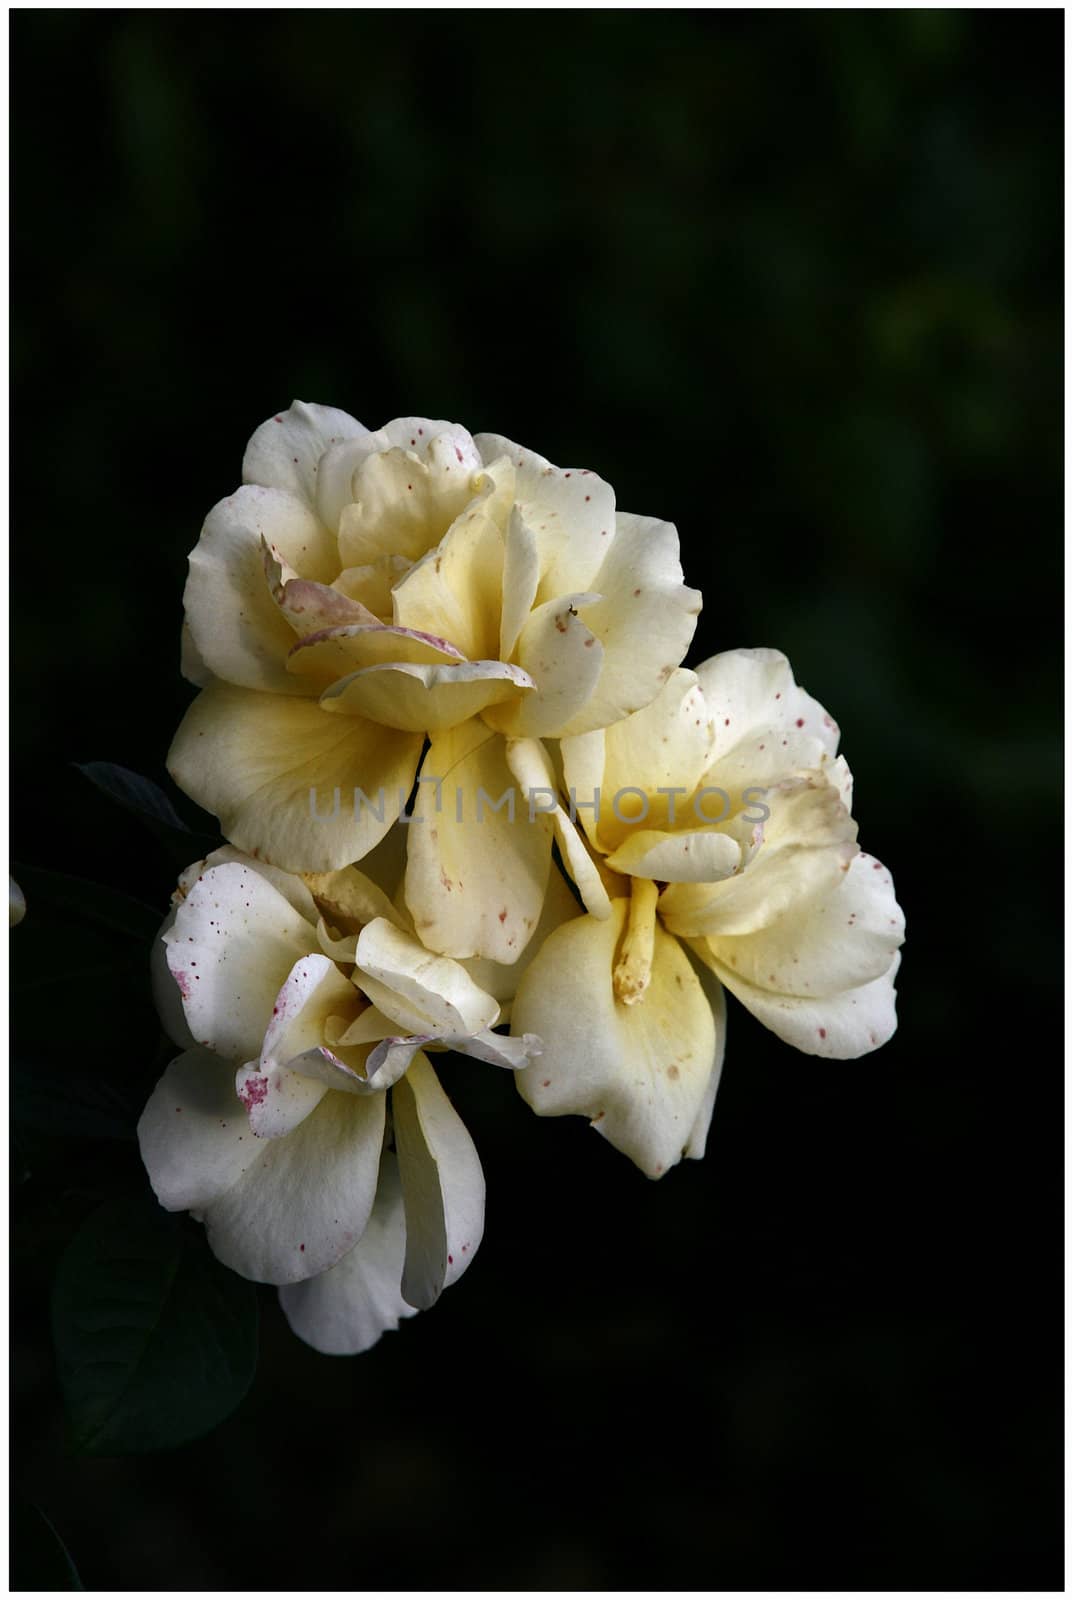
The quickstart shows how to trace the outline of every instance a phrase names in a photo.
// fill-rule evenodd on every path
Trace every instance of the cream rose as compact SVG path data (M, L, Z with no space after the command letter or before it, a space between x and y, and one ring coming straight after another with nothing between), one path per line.
M683 656L694 631L701 596L683 585L676 532L670 523L617 512L612 488L590 471L563 470L501 437L422 418L401 418L372 433L341 411L298 403L257 430L245 455L243 487L212 510L192 555L185 596L184 671L203 687L176 735L168 763L179 785L217 816L233 844L289 870L326 871L363 858L396 820L417 775L426 735L432 740L422 775L449 781L444 829L426 825L406 895L424 942L449 955L516 961L538 919L550 867L551 829L523 818L499 824L495 850L480 827L453 828L450 818L473 816L478 787L495 798L510 781L503 740L580 735L613 723L649 703Z
M481 1242L485 1185L473 1143L442 1089L425 1050L449 1048L513 1069L539 1052L539 1040L498 1035L501 1003L456 961L429 953L414 937L390 893L397 871L379 850L367 873L351 868L303 880L227 847L185 872L154 952L154 985L165 1026L183 1051L162 1076L138 1123L141 1152L157 1197L168 1210L189 1210L205 1223L211 1247L220 1259L246 1278L284 1286L283 1307L300 1335L322 1351L361 1351L411 1310L430 1306L464 1271ZM486 974L501 986L503 972Z
M612 905L610 917L577 916L549 936L524 975L514 1004L513 1025L520 1031L539 1025L545 1053L517 1078L522 1095L539 1114L581 1113L653 1178L685 1156L703 1156L726 1044L723 986L781 1038L810 1054L850 1059L883 1045L896 1027L894 983L905 924L886 868L859 850L850 809L851 777L837 750L838 728L820 705L796 685L785 657L769 650L739 650L715 657L695 671L677 670L651 706L610 728L561 742L564 785L574 793L593 849L603 861ZM599 817L590 807L599 789Z

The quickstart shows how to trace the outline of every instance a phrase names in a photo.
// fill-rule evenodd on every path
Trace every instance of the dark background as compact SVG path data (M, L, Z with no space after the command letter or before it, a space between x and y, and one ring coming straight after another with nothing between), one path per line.
M1061 1221L1060 877L1062 18L1059 13L51 13L14 14L13 857L117 886L162 909L174 877L167 855L74 773L71 762L109 759L157 776L189 691L177 673L184 560L208 508L236 485L247 435L295 396L343 406L371 426L412 411L498 432L611 480L625 509L672 518L706 606L690 662L733 645L778 645L843 726L864 846L892 866L909 923L897 1038L875 1057L837 1064L794 1055L732 1003L727 1068L706 1158L651 1184L579 1120L535 1120L503 1074L457 1062L445 1078L482 1151L489 1191L486 1241L464 1283L365 1357L332 1361L296 1342L266 1291L255 1389L218 1433L168 1455L83 1460L67 1452L47 1327L55 1257L88 1206L138 1160L131 1142L54 1137L41 1117L16 1143L15 1490L48 1512L90 1588L1055 1588L1061 1585ZM51 1073L116 1074L137 1113L160 1067L142 957L97 972L76 919L16 995L18 1049L48 1089ZM15 958L42 945L32 899Z

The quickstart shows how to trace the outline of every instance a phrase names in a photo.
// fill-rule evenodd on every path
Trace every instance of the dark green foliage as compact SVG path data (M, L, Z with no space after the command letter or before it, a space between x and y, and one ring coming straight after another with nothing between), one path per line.
M257 1303L255 1288L216 1262L197 1226L163 1212L151 1195L136 1192L113 1199L92 1214L76 1234L60 1262L53 1297L54 1339L74 1449L88 1454L109 1455L155 1450L183 1444L217 1426L242 1400L256 1371Z

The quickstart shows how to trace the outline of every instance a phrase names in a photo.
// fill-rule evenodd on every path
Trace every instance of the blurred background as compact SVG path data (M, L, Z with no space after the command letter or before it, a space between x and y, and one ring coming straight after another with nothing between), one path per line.
M15 1491L54 1523L89 1588L1055 1588L1061 1585L1061 1199L1060 880L1062 27L1058 12L48 12L13 14L13 858L115 887L162 911L175 863L72 767L113 760L156 778L190 691L177 672L184 562L209 507L236 486L248 434L296 396L344 407L370 426L414 411L497 432L611 480L623 508L676 521L687 574L707 601L690 662L734 645L777 645L842 725L865 848L891 865L909 924L897 1038L876 1057L837 1064L794 1055L732 1003L728 1058L707 1156L652 1185L578 1119L536 1120L501 1073L458 1061L444 1078L482 1153L488 1180L487 1234L473 1270L438 1306L354 1361L325 1359L295 1341L264 1290L259 1378L237 1413L204 1441L143 1458L79 1458L67 1446L49 1334L49 1290L57 1258L82 1215L116 1183L142 1183L130 1128L162 1064L141 948L117 950L78 920L30 913L15 937L16 1056L38 1090L18 1128L15 1159ZM103 1082L127 1110L87 1139L47 1112L54 1083Z

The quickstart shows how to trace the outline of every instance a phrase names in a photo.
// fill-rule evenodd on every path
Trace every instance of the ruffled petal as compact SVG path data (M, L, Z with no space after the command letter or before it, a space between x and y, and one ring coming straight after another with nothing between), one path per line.
M753 829L756 846L750 860L736 876L713 883L670 883L661 897L660 912L670 932L687 937L749 934L768 926L790 909L834 888L857 852L855 823L844 807L836 788L820 779L807 777L786 782L768 792L769 819Z
M508 704L487 718L492 724L513 737L536 737L557 734L587 703L599 679L603 661L603 646L583 621L578 608L593 597L580 594L566 595L537 607L522 628L515 647L516 659L534 684L536 692L515 704Z
M222 831L237 845L289 870L327 871L361 858L383 837L398 816L412 787L421 750L422 738L359 719L329 716L314 700L265 694L215 684L202 692L187 711L168 755L169 772L189 795L219 818Z
M613 848L616 838L613 833L614 817L612 802L617 790L608 787L605 778L607 729L599 729L587 734L562 739L559 746L563 770L563 779L567 794L588 838L596 850L603 852Z
M727 1008L724 988L705 964L697 962L693 965L711 1009L715 1024L716 1044L715 1058L703 1099L684 1151L684 1158L698 1160L703 1159L712 1120L724 1062L726 1042Z
M235 1079L235 1090L247 1113L251 1134L260 1139L278 1139L291 1133L316 1107L328 1091L328 1085L309 1075L290 1066L275 1064L268 1070L263 1070L258 1062L251 1062L238 1069Z
M284 490L297 497L311 511L316 510L319 467L325 452L342 441L367 436L368 430L345 412L329 407L295 401L287 411L269 419L256 430L248 444L243 463L243 482Z
M631 825L620 818L631 814L626 798L633 803L633 815L645 804L637 825L664 831L669 828L695 826L699 820L690 802L710 764L714 740L713 721L694 673L677 668L650 704L604 731L562 741L563 760L568 782L601 786L598 838L611 849L629 835ZM596 766L599 737L603 742L602 772Z
M513 1035L487 1030L470 1035L443 1039L441 1043L460 1054L514 1071L521 1070L543 1054L542 1040L535 1034Z
M378 918L385 918L399 927L404 926L404 920L393 904L385 890L364 871L354 866L347 866L334 872L304 875L304 883L318 904L338 927L350 930L356 935L364 925ZM370 864L367 856L363 865Z
M413 564L404 557L393 553L380 555L370 562L344 568L334 581L333 587L364 606L381 619L389 619L393 614L392 590Z
M588 1115L596 1129L651 1177L659 1177L688 1150L703 1110L720 1049L711 1007L682 947L656 924L653 929L650 979L643 993L629 1005L616 996L613 972L626 929L629 902L617 899L606 922L585 915L565 924L548 938L526 973L513 1004L512 1030L531 1030L542 1037L545 1052L539 1062L518 1075L518 1088L538 1115Z
M153 941L150 954L150 980L155 1005L162 1025L169 1038L182 1050L196 1049L196 1042L186 1020L181 990L168 965L165 937L173 927L179 901L175 901L170 909Z
M702 601L699 592L683 586L676 529L670 524L653 519L618 513L614 541L589 587L603 597L581 613L585 624L602 644L604 656L600 677L584 707L566 725L554 730L563 737L610 725L648 704L681 660L693 636Z
M478 482L478 493L437 544L429 550L393 591L394 621L399 626L446 637L471 661L494 659L499 644L504 570L504 535L510 519L510 482L497 482L486 472Z
M385 1096L329 1093L287 1137L257 1142L256 1158L233 1186L203 1210L210 1244L219 1259L248 1280L281 1284L300 1281L330 1268L361 1239L373 1205L385 1123Z
M516 962L509 965L483 958L469 958L462 963L478 985L496 998L500 1005L500 1021L508 1021L511 1004L524 972L535 957L548 935L565 922L573 919L584 909L579 903L567 879L556 864L552 863L540 918L532 937Z
M186 1021L195 1041L235 1064L259 1057L278 993L295 963L316 948L315 930L270 883L250 867L232 861L209 868L193 883L175 913L171 928L163 935L168 967L181 993Z
M511 659L520 633L532 609L540 580L540 559L536 541L515 507L511 515L505 539L499 650L497 655L504 660Z
M212 508L189 560L189 573L184 594L186 622L202 676L205 670L230 683L283 694L304 693L304 687L287 672L287 654L294 643L294 631L273 597L265 567L264 548L266 544L304 577L323 583L334 577L339 564L332 537L300 501L281 489L246 486Z
M324 1046L328 1020L355 1015L360 1001L354 984L345 979L334 962L318 952L299 959L278 992L266 1030L259 1059L238 1070L235 1089L248 1111L251 1130L259 1137L278 1138L287 1134L316 1107L327 1091L328 1084L303 1072L301 1057Z
M262 538L262 560L266 581L273 601L295 636L300 638L314 632L337 627L379 625L379 619L364 606L330 584L314 581L300 574L267 539ZM330 565L325 562L325 570L331 570L336 563L333 549Z
M413 562L437 543L474 494L473 478L481 472L482 463L468 432L458 425L421 418L402 418L381 429L331 449L320 464L318 505L322 519L339 529L340 549L346 566L368 564L385 554L399 554Z
M195 643L188 623L184 620L181 627L180 646L180 670L183 677L198 687L206 687L213 679L213 675Z
M324 1355L354 1355L373 1347L384 1332L396 1330L401 1319L417 1313L402 1297L400 1284L405 1251L405 1221L397 1158L386 1150L382 1157L375 1203L362 1239L332 1269L299 1283L285 1285L279 1289L280 1304L291 1328L305 1342Z
M409 834L405 897L421 942L430 949L462 959L476 955L508 964L516 960L530 939L539 918L551 862L550 830L530 819L525 797L517 794L501 737L476 720L435 735L426 756Z
M388 727L419 733L434 732L454 726L503 701L513 701L532 692L536 685L521 668L498 661L476 661L443 665L424 665L401 662L366 668L343 679L326 690L319 702L325 711L361 716Z
M869 855L858 853L832 889L789 908L779 919L753 933L737 937L722 935L709 941L713 955L742 981L773 993L811 999L835 995L878 978L885 973L904 938L904 916L896 900L891 876L884 866Z
M753 743L767 733L813 740L831 756L835 755L840 730L824 708L796 684L790 664L781 652L770 649L737 649L713 656L696 669L696 675L714 721L716 737L714 759L721 762L739 742ZM806 765L819 765L813 758Z
M366 667L403 662L426 663L459 663L464 659L449 641L442 638L377 622L336 626L310 633L292 646L287 659L288 670L294 675L325 686Z
M807 1054L836 1059L855 1059L883 1046L896 1031L896 1002L895 979L901 960L899 951L894 957L887 972L876 979L834 995L812 998L778 994L741 980L730 967L709 954L710 947L696 940L693 947L725 986L763 1024L784 1041Z
M368 1060L371 1083L377 1088L391 1087L404 1075L417 1052L428 1046L437 1049L448 1049L491 1064L515 1071L527 1065L542 1053L542 1042L533 1034L516 1037L489 1030L483 1030L477 1033L452 1035L431 1033L383 1037L370 1054Z
M545 816L553 830L564 864L580 895L586 910L601 918L610 915L610 899L599 872L573 820L557 799L557 779L547 751L539 741L528 739L509 740L506 749L507 762L519 785L519 801L528 806L531 796L537 796L537 822Z
M450 1035L467 1035L492 1027L500 1010L495 999L480 988L460 963L445 956L433 954L386 919L377 919L363 929L357 942L355 978L381 1012L415 1033L423 1030Z
M741 863L741 847L733 837L712 828L666 833L644 829L631 833L620 847L607 858L607 864L613 871L668 883L694 882L709 883L729 878L739 870Z
M615 499L612 487L590 470L557 468L538 454L495 434L478 434L474 440L488 466L504 456L516 467L515 497L519 515L530 532L539 554L540 580L540 603L571 591L599 587L591 582L607 553L615 531Z
M257 1144L235 1092L233 1068L209 1051L194 1048L172 1061L155 1087L139 1119L137 1130L140 1152L153 1189L162 1206L169 1211L201 1210L223 1195L258 1157Z
M462 1275L478 1248L483 1233L485 1189L483 1173L473 1141L447 1097L425 1055L417 1055L408 1073L392 1090L396 1140L404 1200L407 1240L402 1292L409 1305L426 1310Z
M188 869L190 875L187 881L180 880L183 896L201 874L213 867L234 862L256 874L277 890L300 917L311 925L315 925L318 913L312 896L301 877L256 858L227 844L211 852L195 869Z

